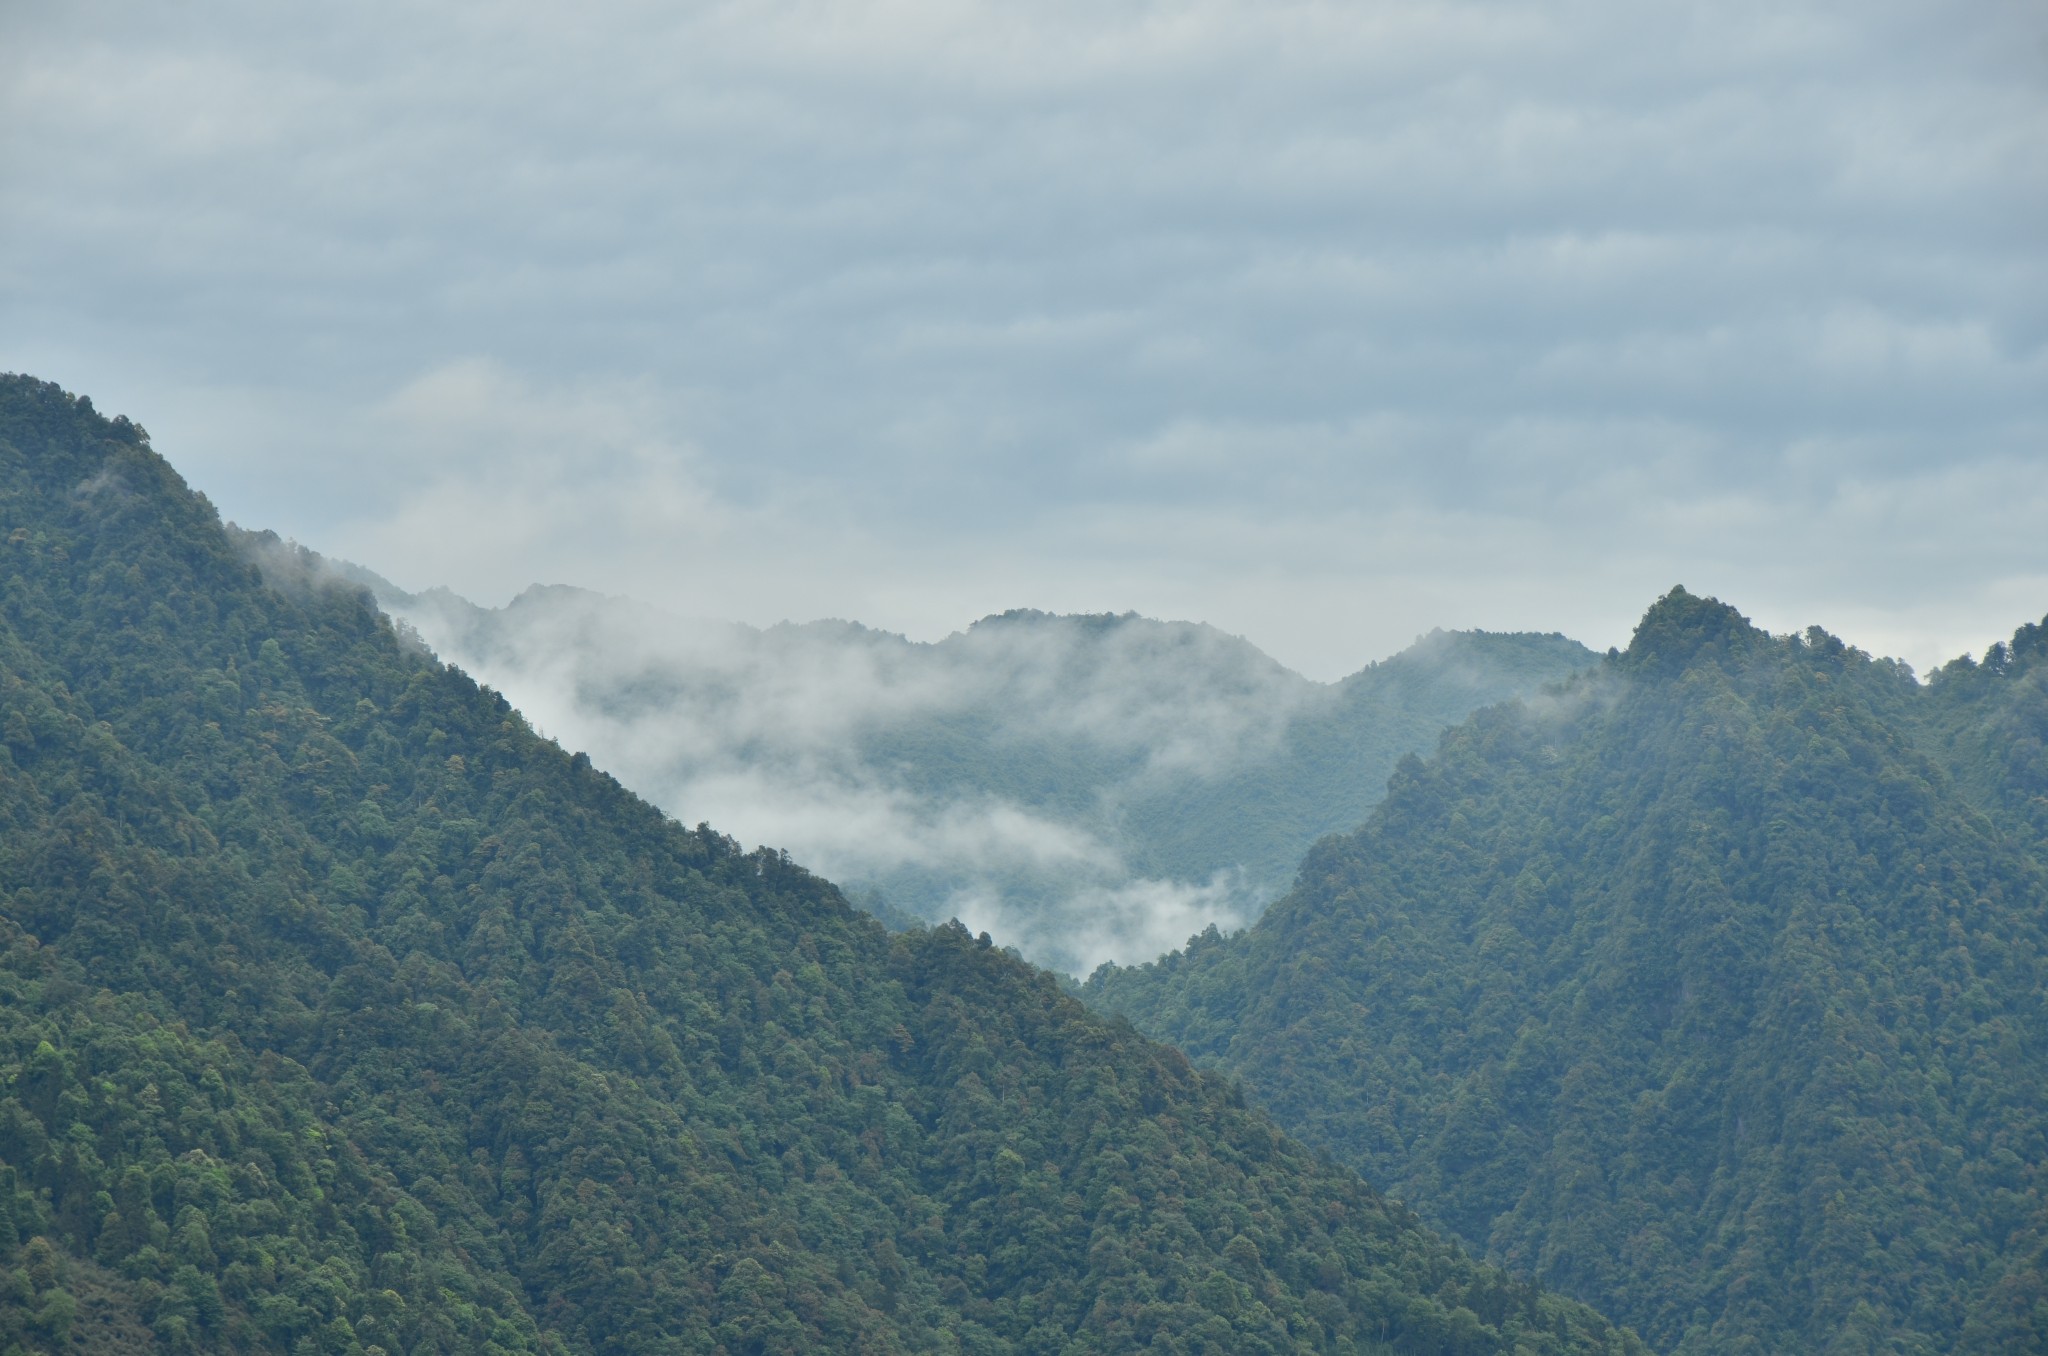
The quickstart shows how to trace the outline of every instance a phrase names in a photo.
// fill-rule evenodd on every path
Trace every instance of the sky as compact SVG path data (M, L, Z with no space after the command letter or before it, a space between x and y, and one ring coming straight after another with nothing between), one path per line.
M2048 613L2048 7L2037 0L1433 0L964 3L946 0L527 3L0 3L0 368L51 379L147 426L157 447L230 518L368 565L411 589L442 583L491 605L538 581L594 587L681 613L758 623L840 616L931 640L1004 608L1136 612L1215 623L1319 680L1353 670L1434 627L1553 630L1609 646L1673 583L1721 596L1773 630L1818 625L1924 668Z

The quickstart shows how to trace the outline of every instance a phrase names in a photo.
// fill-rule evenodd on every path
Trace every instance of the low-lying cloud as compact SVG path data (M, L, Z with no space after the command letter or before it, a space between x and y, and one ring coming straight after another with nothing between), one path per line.
M1333 694L1212 628L1123 617L996 616L933 645L843 622L758 629L667 615L643 605L569 589L533 588L502 610L483 610L444 590L410 597L385 589L386 605L448 660L505 693L544 734L579 749L682 821L708 820L744 842L781 846L824 875L934 920L956 915L1045 963L1082 973L1104 960L1149 959L1212 923L1235 928L1257 914L1274 885L1221 869L1194 881L1147 876L1129 860L1131 842L1117 831L1121 809L1168 785L1220 777L1275 754L1296 717L1329 704Z
M1064 968L1085 975L1105 960L1128 964L1155 958L1181 947L1210 926L1229 933L1252 923L1270 897L1268 892L1254 889L1233 873L1220 872L1200 884L1144 877L1113 886L1089 886L1070 895L1064 916L1052 927L995 893L967 890L950 897L946 908L968 928L1002 938L1023 936L1042 957L1056 946Z

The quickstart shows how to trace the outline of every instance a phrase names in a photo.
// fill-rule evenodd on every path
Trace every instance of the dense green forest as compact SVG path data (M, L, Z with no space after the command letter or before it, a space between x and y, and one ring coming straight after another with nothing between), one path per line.
M2048 755L2048 629L2030 625L1979 663L1955 662L1919 684L1903 666L1860 653L1820 630L1775 638L1724 605L1676 590L1649 610L1625 653L1543 697L1482 712L1446 736L1432 760L1408 759L1365 827L1311 852L1295 890L1242 935L1208 935L1155 964L1097 973L1088 997L1244 1083L1277 1118L1494 1260L1633 1323L1654 1345L1686 1353L2048 1352Z
M1063 995L1054 979L953 926L892 935L786 857L669 821L588 763L539 738L501 697L407 643L361 592L255 568L133 425L41 381L0 380L0 1351L558 1352L1642 1352L1592 1311L1473 1262L1344 1170L1294 1144L1225 1082Z
M1322 836L1355 827L1379 799L1396 762L1481 706L1533 692L1597 661L1592 651L1559 635L1436 632L1334 684L1313 682L1215 627L1126 615L1057 615L1022 609L991 616L933 644L842 621L758 628L675 617L651 607L568 587L533 587L502 608L480 608L442 589L411 594L361 568L334 561L332 569L367 586L446 658L486 678L640 793L687 821L713 810L822 864L862 902L928 919L980 917L1039 962L1083 974L1102 958L1150 959L1215 917L1246 922L1287 887L1305 851ZM1170 922L1146 926L1162 899L1186 901ZM1127 899L1130 927L1113 922Z

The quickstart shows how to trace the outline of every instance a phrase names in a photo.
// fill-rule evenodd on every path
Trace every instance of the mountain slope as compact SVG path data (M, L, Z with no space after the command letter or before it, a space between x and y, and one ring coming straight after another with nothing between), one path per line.
M1447 736L1433 761L1408 761L1367 826L1310 854L1296 889L1245 935L1206 938L1159 964L1097 975L1090 998L1244 1080L1278 1119L1502 1262L1606 1308L1680 1352L2042 1350L2048 1341L2038 1242L2048 1135L2048 885L2037 838L1983 812L2016 799L2003 772L1971 792L1951 770L1984 761L1960 677L1921 689L1901 667L1861 655L1821 632L1773 639L1724 606L1679 591L1650 609L1627 652L1557 696L1483 712ZM1994 708L2015 722L2026 704L2009 684Z
M1927 702L1920 724L1924 732L1922 741L1974 803L2017 835L2048 845L2048 621L2022 626L2009 642L1992 645L1981 664L1966 656L1940 668L1929 679L1936 700Z
M1316 1160L1179 1057L1063 998L1054 981L953 927L892 937L782 855L680 827L531 731L500 697L406 645L360 593L257 574L133 424L105 421L52 385L0 377L0 1148L0 1336L31 1349L213 1351L380 1352L1215 1351L1640 1351L1593 1314L1469 1262L1346 1172Z
M1082 973L1104 958L1149 959L1212 921L1239 925L1286 887L1303 853L1322 835L1353 828L1379 798L1396 761L1478 707L1536 690L1594 662L1592 652L1560 636L1437 633L1335 685L1311 682L1214 627L1136 617L1005 612L931 645L840 621L757 629L684 619L572 588L532 588L502 609L482 609L440 589L413 596L356 571L444 657L500 688L541 724L677 816L692 820L712 805L732 833L788 846L851 887L934 920L956 915L1047 964Z

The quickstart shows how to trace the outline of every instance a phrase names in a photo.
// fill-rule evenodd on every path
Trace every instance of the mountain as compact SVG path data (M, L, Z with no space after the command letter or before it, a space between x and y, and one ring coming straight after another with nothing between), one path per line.
M1065 997L1054 980L954 926L892 935L786 856L680 826L533 731L505 700L407 642L358 590L252 565L135 426L43 382L4 376L0 392L0 1350L408 1353L1643 1351L1593 1313L1472 1262L1347 1172L1288 1141L1223 1082Z
M2022 626L2009 641L1992 645L1981 664L1965 656L1942 667L1930 676L1941 700L1926 704L1923 740L1972 802L2020 837L2048 844L2048 621Z
M2043 1191L2048 1188L2048 765L2048 645L2032 626L1983 665L1949 665L1926 684L1821 632L1771 637L1722 604L1677 590L1648 610L1627 651L1558 692L1482 712L1447 735L1431 761L1404 761L1385 801L1359 831L1312 851L1295 889L1241 936L1208 935L1156 964L1096 974L1088 998L1232 1074L1286 1126L1495 1260L1632 1323L1655 1345L1682 1353L2048 1351Z
M1355 827L1380 796L1396 762L1478 707L1538 689L1596 661L1591 651L1558 635L1437 634L1334 685L1312 682L1215 627L1121 615L1061 616L1022 610L989 617L933 645L841 621L757 628L677 618L640 604L564 587L534 587L501 609L483 609L441 589L411 595L359 570L352 574L444 657L501 690L545 729L686 822L713 813L736 836L790 847L881 912L891 906L931 921L957 916L1047 965L1082 974L1104 959L1150 959L1212 922L1241 926L1287 886L1305 850L1321 836Z

